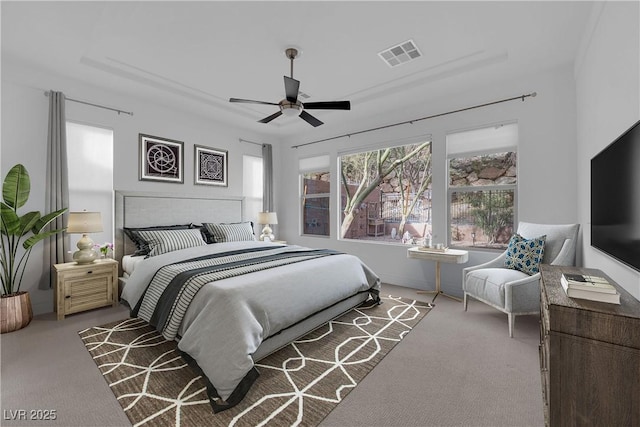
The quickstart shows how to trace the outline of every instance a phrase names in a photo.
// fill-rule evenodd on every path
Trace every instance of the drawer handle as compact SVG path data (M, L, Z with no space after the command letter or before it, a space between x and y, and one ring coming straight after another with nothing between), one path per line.
M65 299L70 299L71 297L72 296L69 295L65 296Z
M89 270L91 271L87 271L87 274L90 274L94 271Z

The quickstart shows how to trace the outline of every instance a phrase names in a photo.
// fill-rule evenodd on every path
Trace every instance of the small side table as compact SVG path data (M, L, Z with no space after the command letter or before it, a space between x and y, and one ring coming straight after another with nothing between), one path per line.
M437 250L421 249L418 247L412 247L407 250L407 257L409 258L434 261L436 269L435 275L436 283L436 289L432 291L418 291L418 293L423 293L427 294L431 293L435 293L433 300L434 302L438 295L442 295L457 301L462 302L462 300L456 297L444 293L441 289L441 271L440 262L461 264L468 262L468 251L455 249Z
M118 261L111 259L102 259L89 264L79 264L72 262L53 265L55 277L55 308L58 320L62 320L66 315L108 305L117 306L119 301L118 290Z

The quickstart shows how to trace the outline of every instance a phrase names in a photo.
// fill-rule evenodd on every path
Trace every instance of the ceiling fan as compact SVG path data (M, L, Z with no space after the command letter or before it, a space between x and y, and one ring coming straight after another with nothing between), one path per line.
M304 104L298 100L300 82L293 78L293 63L298 54L297 48L287 48L284 53L290 60L291 77L284 76L285 94L286 98L277 103L253 100L234 98L230 98L229 102L238 103L246 103L277 106L281 109L273 114L258 121L261 123L268 123L282 115L293 116L297 115L314 127L320 126L324 123L304 110L318 109L333 110L350 110L350 101L309 102Z

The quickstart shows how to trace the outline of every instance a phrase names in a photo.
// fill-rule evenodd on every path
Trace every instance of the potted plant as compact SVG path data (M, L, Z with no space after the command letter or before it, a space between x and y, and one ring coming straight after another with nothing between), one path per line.
M16 164L9 172L5 178L2 188L2 196L3 200L0 204L0 211L1 221L0 228L1 234L0 238L1 246L0 258L2 289L0 300L0 308L2 312L1 333L10 332L26 327L33 317L30 299L28 292L20 290L22 280L33 246L42 240L63 230L45 230L49 223L64 213L66 208L42 216L39 211L28 212L21 216L17 212L28 200L30 191L30 179L26 168L21 164Z

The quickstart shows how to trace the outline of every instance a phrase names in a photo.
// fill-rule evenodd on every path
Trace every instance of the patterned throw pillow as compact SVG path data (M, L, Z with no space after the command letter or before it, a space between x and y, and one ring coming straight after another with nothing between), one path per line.
M213 238L216 243L243 241L255 241L256 239L253 230L253 223L248 221L247 222L223 224L217 223L205 223L203 224L208 232Z
M515 232L510 241L507 250L505 261L505 268L518 270L530 275L535 274L539 272L539 265L543 259L546 235L531 239L526 239Z
M179 229L177 230L161 230L139 231L140 235L147 241L150 251L146 257L150 257L182 249L198 246L203 246L207 244L203 239L202 235L199 229L189 229L183 230Z
M150 231L169 230L186 229L193 228L191 224L183 224L181 225L162 226L142 227L137 228L125 227L123 230L124 232L135 245L136 246L136 250L133 255L135 256L146 255L150 252L150 249L147 241L140 234L141 231Z

